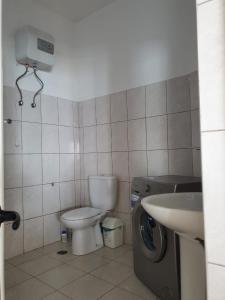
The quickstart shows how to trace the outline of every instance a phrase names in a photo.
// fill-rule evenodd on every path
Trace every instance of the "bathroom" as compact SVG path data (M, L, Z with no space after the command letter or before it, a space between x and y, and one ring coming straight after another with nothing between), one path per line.
M225 74L224 55L225 51L224 34L225 0L47 0L2 0L2 73L0 77L2 86L1 109L1 161L0 232L0 283L1 299L109 300L113 299L124 300L225 300L224 209L225 151L224 84ZM171 218L163 219L164 213L160 203L177 200L174 210L167 204ZM42 65L38 64L36 39L39 34L42 44L38 44ZM24 52L26 57L32 57L28 67L21 57ZM154 243L161 246L161 250L155 249ZM116 237L108 242L106 236ZM152 226L150 232L144 226ZM174 225L175 219L181 223Z

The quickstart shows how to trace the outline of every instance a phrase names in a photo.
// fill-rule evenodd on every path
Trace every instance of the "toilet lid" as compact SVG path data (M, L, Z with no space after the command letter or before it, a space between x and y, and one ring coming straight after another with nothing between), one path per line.
M62 218L68 220L78 220L87 219L98 215L102 213L103 212L99 209L94 208L90 207L82 207L84 208L75 209L67 212L62 215Z

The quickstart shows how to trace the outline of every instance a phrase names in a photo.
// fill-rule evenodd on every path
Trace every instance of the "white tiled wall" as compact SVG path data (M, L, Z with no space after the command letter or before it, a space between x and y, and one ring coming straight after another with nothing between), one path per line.
M198 33L199 61L200 89L200 99L201 129L203 173L204 205L205 232L206 248L208 291L208 300L221 300L225 299L225 287L224 283L225 277L225 216L225 184L225 101L225 10L225 0L212 0L208 1L198 0L197 5ZM194 144L198 143L197 137L193 136ZM194 115L194 123L198 125Z
M145 86L140 87L99 98L86 101L79 103L80 125L83 129L84 153L81 157L81 178L86 187L82 188L81 197L88 203L87 179L88 175L115 174L119 180L119 191L118 202L113 214L123 219L125 226L125 241L131 244L131 220L129 194L132 178L136 176L153 176L169 174L201 176L200 155L200 142L198 99L198 80L197 71L185 76Z
M19 231L12 233L18 238L12 239L10 225L6 225L6 257L17 255L60 239L60 232L59 213L69 208L89 205L88 182L88 175L115 174L119 180L119 190L118 201L114 214L122 219L125 225L125 243L131 243L131 220L129 196L132 178L136 176L154 176L166 174L189 175L200 175L199 150L199 114L197 102L197 74L195 72L186 76L129 90L82 102L78 102L42 95L36 109L31 109L32 92L25 92L25 103L21 110L17 103L19 97L15 89L10 87L4 87L4 118L12 118L12 124L5 124L5 197L6 207L19 211L23 220L23 225ZM10 246L14 251L9 250Z
M12 231L10 223L6 225L6 258L20 254L24 251L28 251L56 241L60 239L60 231L59 212L82 204L80 200L79 179L80 181L80 161L79 156L80 151L78 109L78 103L63 99L58 99L50 96L42 95L35 109L30 106L33 94L24 90L25 99L22 108L18 105L18 93L16 89L11 87L4 87L4 119L12 119L12 124L4 123L5 135L5 201L6 209L15 210L20 213L22 220L22 225L18 231Z

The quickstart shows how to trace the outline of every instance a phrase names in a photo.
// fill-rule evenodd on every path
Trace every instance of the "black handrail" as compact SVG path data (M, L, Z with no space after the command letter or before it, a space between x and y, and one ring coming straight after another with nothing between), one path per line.
M17 212L13 211L5 211L0 208L0 225L4 222L13 221L12 226L12 228L13 230L17 230L19 228L20 224L20 216Z

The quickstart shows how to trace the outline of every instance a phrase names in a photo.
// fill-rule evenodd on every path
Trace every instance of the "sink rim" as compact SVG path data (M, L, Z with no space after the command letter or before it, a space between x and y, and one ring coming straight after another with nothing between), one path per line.
M199 213L197 212L202 213L203 211L203 197L202 192L184 192L179 193L167 193L151 195L143 198L140 203L145 203L149 205L160 207L161 209L178 210L186 212ZM182 204L185 206L180 205L176 206L165 205L167 202L167 204L171 203L176 204L174 203ZM190 207L192 206L186 204L192 204L195 200L195 204L201 204L196 207ZM183 196L189 196L187 197L195 196L191 199L182 199ZM201 200L201 202L198 201ZM177 198L179 199L174 199ZM162 200L161 202L159 201Z
M189 193L175 193L161 194L151 195L146 197L141 200L141 204L145 211L161 224L182 235L187 235L193 239L198 238L204 239L204 221L202 204L200 205L201 209L194 207L188 209L181 206L175 207L170 207L157 204L157 200L159 203L159 198L161 198L161 202L166 203L166 199L170 198L174 199L174 196L181 200L180 202L183 204L188 201L185 197L182 200L182 196L193 196L192 202L196 201L196 196L198 199L198 203L199 201L202 203L203 196L201 192L191 192ZM170 203L174 202L174 200L169 200Z

